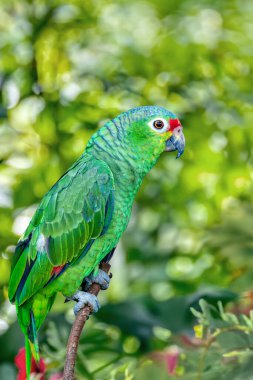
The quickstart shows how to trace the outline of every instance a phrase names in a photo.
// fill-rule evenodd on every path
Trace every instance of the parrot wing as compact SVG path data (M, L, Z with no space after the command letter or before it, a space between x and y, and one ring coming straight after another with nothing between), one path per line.
M94 240L106 232L111 222L114 206L114 184L112 172L105 162L82 156L60 179L43 198L24 235L18 243L14 256L9 287L9 297L12 301L16 300L18 304L22 304L40 289L53 280L68 267L87 253Z

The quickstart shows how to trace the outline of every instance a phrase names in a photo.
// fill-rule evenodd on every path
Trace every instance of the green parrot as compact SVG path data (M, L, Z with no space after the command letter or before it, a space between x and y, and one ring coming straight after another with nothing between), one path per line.
M181 124L176 115L161 107L153 106L145 106L132 109L121 114L107 123L92 136L81 156L44 196L22 237L17 244L13 260L9 286L9 299L16 305L18 320L25 337L27 379L30 377L32 355L39 362L39 350L37 333L54 302L57 292L61 292L64 296L77 302L74 308L75 315L85 304L91 304L94 313L98 310L99 306L96 296L79 289L85 280L88 283L96 281L104 290L108 287L110 279L106 273L97 269L101 261L110 259L121 236L128 224L134 199L144 177L154 165L163 151L177 151L177 158L182 155L185 145L185 140Z

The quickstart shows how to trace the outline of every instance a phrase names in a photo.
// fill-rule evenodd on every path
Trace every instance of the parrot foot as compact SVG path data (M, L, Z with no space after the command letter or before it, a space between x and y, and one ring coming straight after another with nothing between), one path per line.
M106 290L109 286L110 281L112 276L111 274L109 275L104 271L100 269L99 270L97 275L90 274L88 277L85 278L85 290L88 290L92 283L98 283L100 286L102 290Z
M99 310L100 306L98 300L96 296L90 293L82 291L78 291L70 298L73 300L77 302L73 309L74 311L75 316L77 316L78 312L87 305L90 305L92 308L92 313L96 313Z

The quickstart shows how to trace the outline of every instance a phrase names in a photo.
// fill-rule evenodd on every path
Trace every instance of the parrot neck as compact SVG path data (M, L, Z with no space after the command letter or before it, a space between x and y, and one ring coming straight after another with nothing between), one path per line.
M93 155L97 159L102 160L108 164L115 178L115 184L118 184L124 191L128 190L134 196L138 190L144 177L157 161L158 156L150 154L147 147L142 147L142 149L136 149L132 148L131 141L129 143L123 128L119 128L115 121L110 121L95 134L90 140L86 148L86 152Z

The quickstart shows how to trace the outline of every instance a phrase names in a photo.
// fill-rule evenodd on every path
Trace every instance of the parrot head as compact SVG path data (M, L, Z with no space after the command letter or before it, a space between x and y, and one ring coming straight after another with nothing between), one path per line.
M121 166L121 170L125 170L122 166L122 161L129 162L136 170L142 176L146 174L156 162L160 155L165 151L170 152L177 151L177 158L183 154L185 146L185 140L182 126L176 115L162 107L152 106L145 106L134 108L122 113L107 123L93 135L87 145L86 150L94 152L96 156L108 162L111 168L113 164Z
M176 115L162 107L152 106L143 106L145 107L140 107L130 110L125 113L121 114L118 118L127 120L131 120L127 128L127 133L131 138L131 142L135 144L137 150L139 149L143 149L147 152L159 155L164 151L170 152L177 151L177 159L183 154L185 146L185 138L183 132L183 127Z

